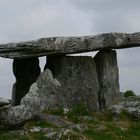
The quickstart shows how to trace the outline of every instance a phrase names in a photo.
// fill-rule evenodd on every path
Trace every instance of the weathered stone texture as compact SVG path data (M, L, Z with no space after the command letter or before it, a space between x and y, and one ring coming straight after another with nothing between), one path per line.
M48 58L47 56L47 61L46 68L50 69L52 72L55 78L60 82L61 86L58 91L58 96L59 104L63 107L70 109L79 104L84 104L87 108L88 110L92 111L96 111L99 109L98 100L99 85L98 80L96 68L96 65L92 57L85 57L61 56L49 56Z
M113 104L118 100L119 92L119 78L117 62L117 58L116 51L111 50L107 50L105 51L101 51L96 54L95 59L96 64L97 68L99 84L99 101L100 109L104 109L104 108L108 107Z
M123 111L123 113L126 112L132 120L140 120L140 96L132 96L124 98L120 101L120 102L115 105L114 105L110 107L112 114L113 112L114 117L118 117Z
M58 80L54 79L52 74L50 70L46 69L48 70L43 71L39 77L38 78L36 82L32 84L28 93L21 101L21 104L24 104L28 106L28 105L35 109L35 110L52 109L57 108L59 104L59 100L57 99L58 93L58 88L61 87L60 82Z
M24 97L27 92L28 94L29 89L31 85L31 84L35 82L40 73L39 61L38 58L29 58L25 59L15 59L13 62L13 72L16 78L16 82L13 86L12 101L12 105L16 105L20 104L20 99Z
M6 105L10 104L10 100L3 98L0 97L0 107L6 106Z
M38 78L36 82L32 84L29 91L22 99L20 105L16 106L8 106L0 109L0 121L2 124L9 125L17 125L23 123L23 122L31 119L39 113L46 109L47 109L51 107L51 109L58 107L57 92L57 88L60 87L60 82L55 79L54 79L52 74L50 70L45 70Z
M117 49L124 48L139 47L140 45L140 34L139 32L137 33L130 34L122 33L110 33L95 35L91 36L73 37L58 37L42 38L37 40L24 42L15 43L3 44L0 45L0 56L3 57L15 59L16 58L22 58L42 56L50 55L55 54L70 54L86 52L93 51L111 49Z

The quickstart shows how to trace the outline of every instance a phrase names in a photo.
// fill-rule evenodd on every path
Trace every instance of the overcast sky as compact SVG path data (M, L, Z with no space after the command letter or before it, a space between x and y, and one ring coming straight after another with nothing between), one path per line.
M91 35L108 32L124 32L131 33L140 31L140 0L10 0L0 0L0 43L14 42L26 40L31 40L43 37L56 36L64 36ZM140 48L132 48L134 49L118 50L118 60L120 75L120 86L122 91L130 89L134 90L138 94L140 94ZM1 57L0 62L0 96L10 98L11 96L12 84L15 80L12 71L12 61L7 59L2 59ZM41 61L42 66L44 61Z

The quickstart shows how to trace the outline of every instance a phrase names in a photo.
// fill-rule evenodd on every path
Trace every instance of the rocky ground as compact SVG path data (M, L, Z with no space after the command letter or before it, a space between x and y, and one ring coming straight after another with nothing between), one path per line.
M123 100L117 105L115 105L110 108L110 110L105 111L96 113L94 112L90 113L81 105L76 107L71 111L65 110L65 109L45 111L38 115L32 120L30 120L26 122L17 130L16 131L13 127L13 130L5 131L1 130L0 133L0 140L139 140L140 138L140 118L139 114L140 102L140 97L128 97L128 98L121 99Z

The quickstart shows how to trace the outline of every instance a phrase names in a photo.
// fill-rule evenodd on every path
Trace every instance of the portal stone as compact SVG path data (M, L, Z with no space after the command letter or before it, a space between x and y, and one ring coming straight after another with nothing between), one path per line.
M117 62L117 56L116 51L110 50L104 50L99 52L98 52L95 57L95 60L97 68L99 84L99 103L100 109L104 109L117 102L118 101L119 91L119 78Z
M92 57L84 56L75 56L77 57L71 56L62 56L58 55L60 56L51 56L47 57L47 65L44 67L51 70L54 77L55 78L60 82L61 86L58 90L57 94L60 106L64 107L65 108L71 109L79 105L83 105L90 111L98 111L99 107L98 102L98 98L99 86L97 73L96 69L96 65Z
M40 73L39 61L37 57L33 58L19 59L14 59L13 64L13 72L15 76L16 80L16 82L13 86L12 99L12 105L19 105L20 103L21 98L23 98L24 97L27 92L28 94L29 89L32 84L33 83L35 82Z

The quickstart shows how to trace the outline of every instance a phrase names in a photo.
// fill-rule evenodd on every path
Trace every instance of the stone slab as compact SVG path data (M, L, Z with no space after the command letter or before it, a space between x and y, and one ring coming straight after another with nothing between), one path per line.
M112 49L118 49L135 47L139 47L140 45L140 34L139 32L137 33L130 34L124 33L110 33L95 35L90 36L74 37L55 37L43 38L32 41L28 41L16 43L1 44L0 47L0 56L2 57L15 59L13 58L22 58L38 56L43 56L57 54L72 54L86 52L101 50Z

